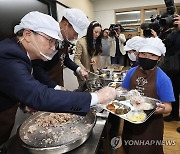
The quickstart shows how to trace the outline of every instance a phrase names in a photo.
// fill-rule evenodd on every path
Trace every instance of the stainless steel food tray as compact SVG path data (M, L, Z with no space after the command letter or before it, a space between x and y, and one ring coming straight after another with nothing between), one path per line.
M96 114L92 111L90 111L86 116L82 116L76 115L70 120L72 121L68 123L63 126L57 127L53 127L49 126L48 128L44 128L40 126L38 126L35 122L39 117L46 116L50 114L50 112L39 112L34 115L30 117L20 126L19 131L19 136L22 142L22 146L28 149L34 154L38 154L42 153L45 154L60 153L64 153L74 149L79 146L87 140L90 135L93 128L96 122ZM36 130L32 133L28 133L29 127L31 126L35 126ZM39 133L43 131L49 131L47 130L52 129L52 131L47 133L41 134L43 133ZM53 140L50 144L46 142L49 138ZM56 135L56 137L58 133L59 137L55 139L54 138L53 136ZM23 138L27 135L28 139Z
M142 121L139 122L131 121L127 118L127 114L123 114L121 115L117 114L114 112L106 108L106 105L98 105L100 106L104 109L108 111L117 116L118 116L123 119L135 124L139 124L143 123L151 117L155 111L156 109L156 103L160 103L160 102L159 100L147 97L144 97L147 103L153 103L154 107L153 109L149 110L143 110L146 115L146 118ZM138 110L133 106L131 105L130 100L127 100L123 101L118 101L120 105L121 104L125 105L129 107L130 107L130 111L129 112L133 110Z

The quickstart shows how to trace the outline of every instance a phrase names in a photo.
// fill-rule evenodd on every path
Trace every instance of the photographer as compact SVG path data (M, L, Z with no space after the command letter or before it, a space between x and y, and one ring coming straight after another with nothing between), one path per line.
M127 54L126 53L124 50L124 43L126 40L125 35L121 33L123 29L121 25L119 24L112 24L109 29L110 29L110 33L109 37L110 35L109 42L110 48L111 64L118 64L123 65L123 55Z
M166 48L167 51L163 61L159 64L162 70L169 76L172 81L175 98L176 101L172 103L172 111L169 116L164 117L164 120L168 122L173 121L180 121L179 114L179 98L180 80L179 82L180 74L180 70L179 72L180 66L180 48L179 44L180 40L180 16L176 14L174 14L175 12L174 0L164 0L167 8L167 11L161 16L158 15L156 18L151 18L151 23L145 23L141 24L141 29L143 29L143 33L145 37L150 37L154 36L152 33L152 29L156 32L159 38L162 39L165 44ZM178 128L177 131L180 131L180 128Z
M176 16L173 23L176 28L175 29L175 30L168 35L166 40L165 41L166 48L167 50L166 57L169 58L169 57L179 53L178 58L178 64L180 61L180 48L179 44L180 40L180 16L178 15L176 15ZM180 71L176 72L173 72L170 70L166 72L171 79L172 80L173 88L175 96L176 101L173 103L172 104L172 111L169 116L164 117L164 120L168 122L173 121L178 121L180 120L179 115L179 100L180 82L179 80L180 76Z

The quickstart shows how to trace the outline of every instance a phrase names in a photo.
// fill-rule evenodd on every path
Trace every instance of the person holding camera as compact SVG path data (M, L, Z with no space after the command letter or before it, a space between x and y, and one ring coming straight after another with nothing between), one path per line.
M109 42L110 48L111 64L118 64L123 65L123 55L127 54L126 53L124 50L124 44L126 40L125 35L121 33L123 29L121 25L119 24L115 24L117 25L112 24L109 29L110 29L110 33L109 37L110 35Z
M178 54L178 61L177 61L180 66L180 48L179 44L180 40L180 15L175 15L174 22L175 30L168 35L165 41L164 40L167 50L166 57L168 58L177 54ZM167 72L166 72L171 79L172 80L173 88L175 96L175 99L176 101L172 103L172 110L169 116L164 117L164 119L166 122L175 121L180 121L179 112L179 102L180 84L180 72L179 70L175 72L167 69Z

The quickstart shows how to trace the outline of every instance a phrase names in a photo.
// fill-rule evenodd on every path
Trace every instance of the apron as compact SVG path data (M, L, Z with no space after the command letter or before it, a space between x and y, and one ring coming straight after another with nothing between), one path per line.
M153 143L154 141L157 142L161 142L163 139L163 128L164 130L163 116L161 115L152 115L147 121L141 124L134 124L127 121L124 121L123 134L122 133L123 142L123 146L126 153L127 154L137 154L135 153L142 154L163 154L163 146L158 144ZM131 79L130 82L130 89L137 89L141 94L142 95L158 99L156 88L156 73L157 67L153 70L149 70L145 71L142 70L138 67L134 74L133 74ZM142 141L139 145L135 144L132 144L138 141ZM128 143L129 140L132 143L130 144L126 144Z
M66 48L61 48L63 49L59 49L58 54L57 52L58 59L57 63L49 70L47 71L48 75L52 81L54 81L57 85L64 86L63 75L64 60L66 55Z
M10 108L5 110L5 111L0 112L0 145L1 145L6 142L9 138L13 127L14 125L16 112L19 105L18 103L16 104Z

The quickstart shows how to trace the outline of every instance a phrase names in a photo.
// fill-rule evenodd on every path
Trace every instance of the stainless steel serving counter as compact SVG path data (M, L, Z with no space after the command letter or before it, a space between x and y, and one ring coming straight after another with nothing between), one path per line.
M77 148L67 153L70 154L87 154L89 153L94 154L98 152L98 150L101 150L101 147L99 147L103 144L107 144L102 146L104 147L102 148L106 147L106 153L109 153L107 149L108 146L107 139L103 139L107 137L108 133L107 128L108 122L107 118L109 114L110 113L107 112L103 113L103 117L101 117L97 116L97 120L92 132L92 133L88 139L87 141ZM9 143L7 151L7 154L32 154L34 153L30 153L28 150L21 146L20 141L20 140L18 137L18 135L16 135L12 137ZM103 141L107 140L106 141L106 142ZM43 154L45 154L44 152ZM104 143L101 143L102 142Z

